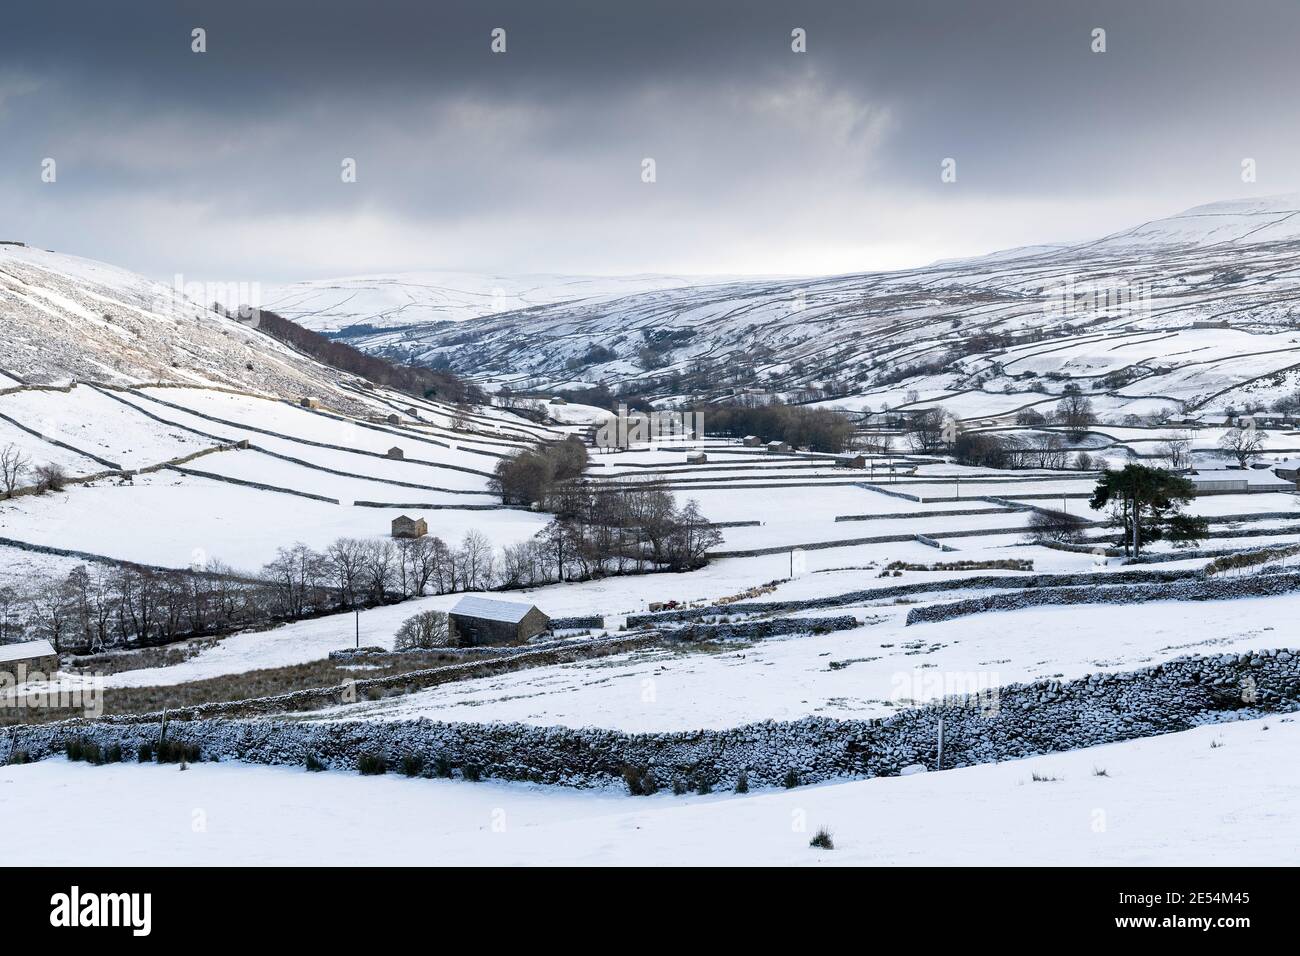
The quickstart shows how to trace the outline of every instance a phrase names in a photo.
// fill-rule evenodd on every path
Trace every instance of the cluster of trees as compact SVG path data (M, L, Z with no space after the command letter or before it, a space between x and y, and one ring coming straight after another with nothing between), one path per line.
M1057 433L1036 437L962 431L947 449L958 463L980 467L1007 469L1063 469L1092 470L1095 465L1093 458L1086 451L1070 452L1063 437Z
M464 382L448 370L395 364L305 328L272 312L263 310L258 312L260 329L331 367L359 376L377 384L425 398L435 397L446 402L484 404L487 398L478 388Z
M490 489L500 495L505 504L544 504L559 485L580 478L588 462L587 448L579 438L571 436L562 441L545 444L525 450L514 456L500 461L489 484Z
M853 443L854 425L849 418L834 410L788 405L777 401L765 404L719 403L702 407L706 432L710 434L740 437L753 434L768 440L780 440L818 452L837 453L848 450Z
M722 535L701 513L694 499L679 508L671 491L660 483L612 484L576 481L557 487L545 504L556 517L535 539L505 549L501 574L513 584L526 585L553 580L570 580L663 569L677 571L693 570L705 564L705 552L722 542Z

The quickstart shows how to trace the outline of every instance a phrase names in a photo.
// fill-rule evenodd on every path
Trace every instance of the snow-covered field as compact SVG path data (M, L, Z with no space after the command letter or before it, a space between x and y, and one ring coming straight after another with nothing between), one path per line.
M1293 865L1300 831L1292 758L1300 744L1300 722L1291 716L1208 725L1176 734L971 768L775 791L633 798L614 792L583 792L526 785L307 773L300 768L201 763L189 766L116 764L96 768L55 758L31 765L0 768L0 813L26 823L9 834L8 860L17 865L547 865L615 866L838 865L1090 866ZM808 840L823 826L833 835L834 850L813 849ZM86 794L93 789L95 813L86 812Z
M457 542L470 530L479 530L503 545L532 536L545 524L545 516L520 510L480 511L393 509L346 506L225 483L211 479L165 471L137 477L131 484L107 481L54 494L17 499L0 509L0 535L42 546L67 547L126 561L183 568L219 561L241 570L254 571L274 557L277 549L301 542L319 550L340 537L386 537L392 519L403 513L428 519L430 533Z
M902 707L956 693L1042 679L1072 679L1092 673L1129 670L1182 656L1285 646L1295 643L1282 624L1300 605L1298 598L1290 596L1253 600L1251 616L1243 619L1240 602L1158 602L1138 607L1086 606L1037 608L903 627L908 607L885 602L834 609L868 621L862 628L823 635L801 635L699 650L676 648L648 650L601 660L598 666L562 665L439 686L402 697L353 704L312 715L311 720L372 719L498 720L550 725L611 727L633 732L727 728L767 718L788 721L811 715L848 719L884 716ZM944 599L967 596L957 591Z

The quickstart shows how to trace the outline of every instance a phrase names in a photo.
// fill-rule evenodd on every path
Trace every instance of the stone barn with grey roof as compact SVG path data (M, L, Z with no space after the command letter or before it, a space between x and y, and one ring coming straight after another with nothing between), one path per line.
M520 644L545 631L550 623L549 617L534 605L486 598L469 596L461 599L449 612L449 627L451 643L456 646L472 646L502 644Z
M58 655L48 640L36 640L24 642L0 645L0 672L7 672L18 682L24 682L38 674L46 678L58 670Z

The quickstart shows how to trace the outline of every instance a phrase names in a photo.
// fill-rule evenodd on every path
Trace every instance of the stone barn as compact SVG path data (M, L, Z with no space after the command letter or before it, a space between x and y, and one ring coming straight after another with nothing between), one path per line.
M751 435L746 435L742 440L744 446L749 447L758 447L762 445L762 441L759 436Z
M37 674L49 676L58 670L58 657L51 643L45 639L18 643L0 645L0 672L8 672L19 683L25 682L33 675Z
M313 409L319 409L321 404L318 399L308 397L304 397L299 400L299 405L304 408Z
M708 459L707 454L700 452L687 454L686 461L689 464L702 464L707 463Z
M393 538L418 538L427 535L428 531L426 520L422 518L414 519L404 515L393 519L391 534Z
M454 646L469 646L525 643L530 638L545 631L549 627L550 618L533 605L472 596L463 598L449 611L449 628L451 641Z
M859 454L854 455L848 455L838 456L835 460L836 467L858 469L864 469L866 466L866 459L865 455Z
M401 447L395 446L388 450L387 457L391 459L404 460L404 451Z
M790 453L791 447L787 442L781 441L771 441L766 444L765 448L768 453Z
M401 425L401 418L396 414L391 414L386 417L386 422L391 425Z

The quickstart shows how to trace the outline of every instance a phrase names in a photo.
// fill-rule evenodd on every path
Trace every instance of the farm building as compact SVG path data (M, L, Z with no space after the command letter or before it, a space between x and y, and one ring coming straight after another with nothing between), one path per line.
M1196 474L1187 476L1196 488L1197 494L1227 493L1244 493L1248 491L1248 481L1244 474L1240 472L1217 471L1206 474Z
M317 399L308 397L304 397L299 400L299 405L304 408L313 409L320 409L320 401Z
M416 408L412 407L408 407L406 410L407 415L413 418L418 418L418 412Z
M391 535L395 538L417 538L425 536L428 532L426 519L420 518L416 520L404 515L392 520Z
M686 461L689 464L702 464L707 463L708 459L707 453L699 452L687 454Z
M1279 462L1273 465L1272 470L1275 475L1280 479L1294 483L1300 480L1300 459L1290 459L1285 461Z
M1187 476L1195 486L1198 494L1236 493L1291 492L1296 491L1296 483L1269 470L1233 469L1204 470L1196 474Z
M555 396L550 399L550 404L560 406L567 405L567 400L559 396Z
M394 446L387 451L387 458L400 460L404 459L404 452L402 448L397 446Z
M844 455L835 457L835 467L845 468L864 469L866 466L866 456L862 454L857 454L853 455Z
M762 445L762 439L758 436L752 435L748 435L743 438L743 445L747 447L758 447Z
M768 441L765 446L767 452L772 453L789 453L791 450L789 443L782 441Z
M386 422L391 425L398 425L402 423L399 415L395 414L391 414L386 417Z
M25 681L32 674L51 675L58 670L58 657L52 645L45 639L11 644L0 645L0 671L10 674L18 681Z
M463 598L449 611L449 628L452 644L459 646L469 646L522 643L548 629L550 618L533 605L472 596Z

